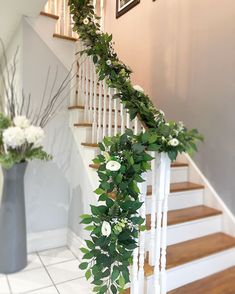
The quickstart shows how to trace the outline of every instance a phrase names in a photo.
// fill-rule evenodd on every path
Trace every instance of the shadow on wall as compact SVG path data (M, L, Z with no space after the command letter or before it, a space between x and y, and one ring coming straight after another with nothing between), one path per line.
M82 191L81 186L76 186L78 187L73 188L71 192L71 200L68 213L68 225L73 231L73 232L79 236L81 236L83 232L82 226L80 223L80 215L83 214L83 210L84 204L83 200L85 195L82 195Z
M25 180L26 213L27 219L28 233L45 231L46 230L53 230L66 227L67 222L68 206L69 185L61 170L55 162L49 162L45 163L43 162L36 161L29 163L26 173Z

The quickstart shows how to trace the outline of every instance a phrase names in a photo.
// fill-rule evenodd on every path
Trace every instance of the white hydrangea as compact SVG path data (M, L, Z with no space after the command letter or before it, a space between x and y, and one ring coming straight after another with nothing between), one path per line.
M144 93L144 89L140 86L138 85L133 86L134 89L139 92Z
M30 125L30 123L28 119L24 116L16 116L13 120L14 125L17 127L24 129L28 128Z
M28 144L33 144L34 147L37 148L41 146L42 142L43 139L45 134L44 133L43 129L41 127L31 126L26 129L25 130L25 137Z
M10 127L5 130L4 129L3 136L3 141L6 147L9 148L15 149L21 147L26 142L25 139L25 134L23 130L19 127Z
M112 171L116 171L120 170L121 166L121 164L119 162L111 160L112 161L109 161L106 165L106 169Z
M111 233L111 226L109 222L105 221L104 221L102 225L101 231L103 236L104 236L108 237Z
M178 146L179 144L179 140L175 138L174 138L169 141L169 145L173 146L174 147Z

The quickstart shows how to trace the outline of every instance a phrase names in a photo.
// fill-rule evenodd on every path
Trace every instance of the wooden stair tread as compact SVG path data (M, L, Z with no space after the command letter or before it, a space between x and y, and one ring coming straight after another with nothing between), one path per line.
M76 123L75 122L74 127L92 127L92 123ZM121 125L119 125L116 127L120 129L121 127ZM112 128L115 128L115 125L112 125ZM108 128L109 126L107 123L106 127ZM103 127L103 124L100 126ZM126 125L125 128L127 128ZM133 127L132 127L133 129L135 128Z
M235 238L232 237L223 233L214 234L199 238L184 242L169 246L168 245L167 252L167 269L173 268L189 262L209 256L235 247ZM153 268L145 261L145 276L149 276L153 274ZM193 293L195 292L186 292L188 293Z
M78 105L72 105L74 106L70 106L69 105L68 110L72 110L79 109L83 110L86 108L84 106ZM115 109L112 109L112 112L115 112ZM109 109L106 109L107 112L109 112ZM104 111L104 108L102 108L102 111ZM120 110L117 111L120 113ZM96 108L97 110L98 112L98 108ZM91 109L94 110L94 108Z
M42 11L40 13L41 16L44 16L57 20L60 18L58 17L60 16L56 15Z
M173 193L187 191L195 190L204 189L204 186L200 184L189 182L180 182L178 183L172 183L170 188L170 192ZM150 184L147 188L147 195L152 195L152 187Z
M216 209L211 208L206 206L202 205L198 206L187 208L180 209L168 211L168 226L196 220L208 217L216 216L222 214L222 212ZM149 213L146 217L146 222L147 230L150 230L151 226L151 216Z
M77 38L65 35L61 35L61 34L54 33L53 36L53 37L62 39L75 42L79 39Z
M97 148L98 146L98 144L94 143L81 143L82 146L87 147ZM99 165L92 164L88 165L93 168L96 168L92 166L98 166L96 167L98 170L99 166Z
M195 294L193 293L201 294L199 293L206 294L234 294L235 292L235 267L231 267L231 268L215 274L208 277L195 282L191 283L187 285L168 292L168 294L188 294L190 293ZM124 293L128 293L130 292L126 292Z

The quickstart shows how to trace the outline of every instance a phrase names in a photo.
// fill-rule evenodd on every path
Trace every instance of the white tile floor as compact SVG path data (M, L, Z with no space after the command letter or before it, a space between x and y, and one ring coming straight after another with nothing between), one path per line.
M77 294L92 294L92 288L84 277L84 272L79 269L79 261L76 254L66 247L60 248L35 253L28 256L29 263L26 269L18 273L10 275L0 275L0 294Z

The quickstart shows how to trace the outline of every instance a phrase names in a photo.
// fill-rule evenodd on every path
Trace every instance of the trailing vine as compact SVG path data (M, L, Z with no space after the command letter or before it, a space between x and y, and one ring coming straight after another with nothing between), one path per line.
M101 294L109 291L113 293L122 292L129 282L129 272L128 268L132 262L133 250L138 246L136 240L139 230L144 228L144 221L139 214L139 210L142 204L139 200L139 191L138 184L143 181L141 175L150 170L152 157L146 151L166 152L172 161L176 159L178 153L186 152L191 153L197 150L196 143L203 138L196 129L188 130L182 122L166 121L163 111L156 109L150 99L140 87L133 87L130 80L131 70L120 61L113 47L112 35L100 31L99 17L95 15L93 6L89 0L69 0L70 9L74 24L74 29L79 35L80 40L86 45L86 49L78 54L86 54L92 57L100 80L105 80L109 87L117 90L114 99L120 99L122 103L129 113L132 121L137 115L147 130L136 136L131 130L127 130L123 135L104 139L103 143L98 144L102 153L93 161L99 165L98 175L100 182L99 188L95 191L99 196L99 205L91 207L91 215L82 215L82 223L87 225L86 230L90 231L91 240L86 240L87 247L82 249L84 262L80 264L81 269L86 270L87 279L93 278L94 292Z

